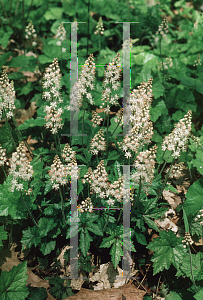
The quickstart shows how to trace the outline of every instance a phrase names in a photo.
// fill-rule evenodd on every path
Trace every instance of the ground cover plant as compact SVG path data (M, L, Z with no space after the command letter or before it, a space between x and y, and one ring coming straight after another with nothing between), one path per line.
M203 191L203 176L202 67L202 20L201 7L197 1L161 1L157 3L138 1L123 1L117 5L104 1L45 1L37 0L26 1L1 1L0 33L1 37L0 116L0 251L1 255L0 294L1 299L45 299L51 296L56 299L69 299L78 292L71 285L71 281L62 278L69 274L70 256L70 239L78 235L79 271L88 278L84 283L85 287L91 288L89 274L101 264L111 262L114 268L122 267L123 247L130 251L138 273L132 281L138 287L146 292L144 299L202 299L203 293L202 255L203 215L202 195ZM123 118L122 108L123 78L122 60L123 56L122 25L114 23L124 21L140 22L131 26L131 92L127 104L127 124L131 126L127 135L121 137ZM79 74L77 83L71 90L70 79L70 25L61 22L87 22L85 27L78 23L78 63ZM131 244L123 231L123 206L131 199L130 226ZM70 111L78 111L78 136L70 136ZM77 180L77 214L71 213L71 189ZM71 216L78 225L70 232ZM124 166L130 166L130 178L124 173ZM41 278L40 284L32 285L35 278Z

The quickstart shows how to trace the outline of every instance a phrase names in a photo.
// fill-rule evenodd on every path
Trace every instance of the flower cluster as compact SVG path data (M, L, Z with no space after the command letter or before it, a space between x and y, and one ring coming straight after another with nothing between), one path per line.
M84 185L86 183L87 181L90 185L92 181L91 180L93 173L91 168L89 168L87 174L84 175L84 179L82 181Z
M123 201L128 192L129 191L124 188L123 179L126 178L126 174L123 175L123 176L118 179L118 181L114 181L113 184L110 184L109 189L106 194L111 196L117 200L119 202L121 202L123 198ZM114 204L114 200L110 199L106 202L110 205L112 205Z
M4 166L7 160L6 153L6 149L3 149L1 145L0 146L0 166Z
M106 191L107 192L108 190L109 185L108 184L108 175L105 169L104 162L105 161L101 160L96 170L94 170L92 175L91 176L91 181L92 179L91 186L91 195L93 192L100 195L98 196L103 199L103 198L107 197Z
M94 59L92 54L90 54L89 58L86 60L81 72L78 80L71 91L70 98L70 105L66 108L69 110L74 110L78 112L79 112L79 108L83 107L82 106L82 102L84 94L88 100L89 100L90 104L94 105L94 101L93 101L91 93L87 91L88 86L92 91L94 89L95 73L96 65L95 67Z
M116 56L109 65L108 65L104 74L105 79L104 79L103 83L103 87L105 88L102 93L102 104L99 108L103 108L107 102L107 106L104 110L104 111L107 115L110 111L110 105L119 105L117 101L119 98L119 96L116 92L113 96L112 94L112 90L117 91L119 88L121 84L119 80L121 75L122 67L120 61L120 54L119 52Z
M78 208L81 212L82 214L85 210L86 212L89 211L90 213L93 212L93 205L91 201L91 198L87 197L89 198L84 199L86 200L81 202L82 206L81 204Z
M189 232L185 232L185 236L183 241L182 239L182 243L184 243L183 247L186 248L186 245L192 245L194 243Z
M98 152L101 151L105 151L106 149L106 142L104 136L103 138L104 133L103 135L103 129L100 129L99 131L90 142L90 153L95 154L93 155L98 155Z
M98 23L96 27L96 31L93 33L97 35L98 34L99 36L99 34L103 35L104 31L103 22L102 21L102 17L100 16Z
M67 143L64 148L61 156L64 158L65 162L69 164L69 163L73 163L73 159L75 158L76 152L72 150L72 149L68 143Z
M42 85L43 88L48 90L44 92L43 93L42 98L46 99L45 100L50 102L51 101L58 99L58 102L61 103L64 101L61 98L60 87L61 89L60 77L61 79L60 69L58 64L58 60L55 58L53 62L48 66L50 67L46 68L45 73L43 77L44 81Z
M92 118L91 122L94 123L91 125L95 128L98 126L96 125L100 125L103 120L103 118L100 118L99 114L95 111L92 111Z
M161 35L162 37L166 37L166 35L168 32L168 20L165 18L164 18L161 24L160 26L159 24L158 31L157 30L156 35Z
M195 219L193 220L196 222L197 222L199 218L200 220L203 216L203 209L199 210L199 211ZM201 221L200 224L201 225L203 226L203 221Z
M25 33L26 31L25 38L28 39L30 38L32 41L32 46L36 46L37 44L36 40L37 36L36 31L34 28L34 25L32 24L32 20L31 20L28 25L27 27L26 25Z
M133 151L137 153L139 149L146 145L150 144L153 133L153 124L150 120L150 108L152 100L152 79L149 79L147 83L143 82L138 88L133 90L128 100L128 104L126 110L126 115L122 118L126 118L126 123L127 125L130 121L133 126L132 130L127 134L122 142L118 142L118 144L122 150L126 152L125 155L127 157L133 157L129 151L129 150Z
M53 63L47 68L46 69L44 76L44 81L42 85L44 89L48 90L44 92L42 96L45 100L49 102L54 101L49 105L45 105L43 110L47 113L46 114L45 118L46 122L44 126L47 128L51 128L51 130L52 134L56 134L58 131L58 129L63 127L62 120L61 116L63 112L63 109L59 107L59 104L64 102L62 101L60 90L61 86L60 81L61 73L60 75L60 70L57 59L54 59Z
M150 150L147 150L143 152L140 152L138 156L137 154L136 160L134 162L134 166L136 170L136 172L131 175L132 182L133 180L135 184L140 184L143 186L143 190L146 192L148 191L148 187L151 183L154 177L154 172L155 162L157 147L155 144Z
M184 163L183 162L179 162L181 163L178 163L172 166L169 176L169 178L173 178L173 177L177 178L181 176L181 172L183 168ZM169 166L165 172L168 173L170 169Z
M61 23L57 30L56 39L58 39L57 43L55 43L59 46L61 46L61 42L65 40L66 38L66 31L63 25L63 23Z
M51 106L46 105L45 107L44 105L44 111L46 112L45 121L46 119L45 127L48 128L52 128L49 130L53 133L51 134L56 134L58 131L58 129L63 127L63 124L60 122L62 121L61 114L63 113L63 109L62 108L58 108L57 110L57 104L58 103L54 102L49 105Z
M162 71L163 69L166 70L169 68L171 68L173 65L172 58L171 57L167 57L165 60L165 62L163 62L163 65L161 61L158 65L158 69Z
M199 52L197 59L196 61L195 59L193 66L196 66L201 65L200 57L200 53Z
M186 115L185 115L183 119L181 119L175 127L173 131L167 136L165 136L165 138L162 144L162 149L164 152L167 148L169 151L173 151L172 157L177 158L180 156L181 151L186 152L186 145L190 135L191 127L191 123L192 113L190 109Z
M34 172L32 167L27 157L26 156L26 149L24 143L25 142L21 142L14 153L12 153L12 157L9 160L10 164L9 175L13 177L12 181L12 185L11 189L13 193L16 187L17 190L23 190L24 188L23 183L20 182L21 180L28 181L32 178Z
M13 111L15 108L15 103L14 105L15 97L15 93L13 81L12 80L10 84L6 71L4 69L0 78L0 119L1 119L3 114L3 110L5 110L6 115L9 120L13 115Z
M49 170L49 174L51 178L52 186L53 189L57 190L59 189L59 185L66 185L68 182L68 171L69 171L68 167L63 165L58 156L57 154L54 159L53 163L51 166L51 170Z
M165 18L164 18L161 24L162 25L159 25L157 32L156 31L155 35L151 34L151 38L150 38L152 46L154 47L158 42L160 38L161 36L161 38L165 38L167 36L168 30L168 20Z

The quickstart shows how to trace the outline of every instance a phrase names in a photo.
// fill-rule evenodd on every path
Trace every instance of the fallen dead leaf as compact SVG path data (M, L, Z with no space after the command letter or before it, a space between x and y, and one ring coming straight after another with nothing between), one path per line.
M170 191L166 190L163 191L163 196L166 201L167 199L167 201L171 206L173 209L177 209L176 208L181 202L181 197L178 196L174 193Z
M85 300L90 299L99 300L103 299L108 300L122 300L123 298L127 300L142 300L146 292L138 289L133 285L133 284L129 283L121 287L117 288L107 289L95 291L89 289L81 288L81 290L76 294L72 296L64 298L63 300Z
M27 110L23 109L17 109L16 108L15 113L16 123L17 121L18 126L24 123L26 121L24 120L30 119L32 118L36 111L37 105L36 107L36 103L37 101L33 102L31 102L31 104L29 108Z
M98 113L102 113L104 110L104 108L96 108L96 112ZM111 112L110 110L110 114L116 114L116 112Z

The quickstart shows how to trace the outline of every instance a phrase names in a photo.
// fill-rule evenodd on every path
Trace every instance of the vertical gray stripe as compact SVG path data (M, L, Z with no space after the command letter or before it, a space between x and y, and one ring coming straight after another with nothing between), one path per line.
M76 175L78 171L76 165L72 165L71 168L71 187L70 191L71 203L71 220L70 227L71 233L73 233L77 230L77 234L73 237L72 238L70 234L70 278L73 279L78 279L78 219L77 202L78 198L77 191L77 177Z

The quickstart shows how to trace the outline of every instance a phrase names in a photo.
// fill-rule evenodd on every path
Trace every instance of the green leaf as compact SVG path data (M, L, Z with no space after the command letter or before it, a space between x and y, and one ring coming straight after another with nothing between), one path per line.
M4 226L0 226L0 247L3 246L2 240L6 240L7 238L7 233L4 229Z
M52 241L51 241L47 243L46 240L43 244L42 242L40 249L43 255L46 255L51 253L51 251L55 249L56 244L56 240Z
M113 244L115 236L111 236L113 235L110 236L103 239L101 244L100 247L101 248L111 248L109 247Z
M190 219L202 208L203 190L203 180L201 179L199 179L190 186L186 194L186 200L184 203L184 208L188 219Z
M2 26L0 30L0 34L1 46L5 49L6 49L10 38L13 33L13 31L11 27L9 26Z
M185 232L189 232L189 225L186 213L185 212L184 207L183 210L183 217L185 228Z
M192 278L190 266L190 257L186 249L183 250L185 251L177 252L176 255L177 266L176 267L178 271L177 270L176 276L178 277L182 276L189 277L192 281ZM197 280L198 276L201 275L201 253L199 252L196 254L191 254L192 256L192 267L194 279Z
M43 287L35 287L29 286L28 288L30 292L29 296L28 296L27 300L43 300L47 299L48 294L47 293L46 289Z
M137 242L143 245L147 245L147 243L145 235L139 232L136 232L135 230L135 236L137 240Z
M45 195L51 191L52 189L52 184L51 180L50 180L46 181L46 182L44 190L44 195Z
M0 282L0 291L1 299L8 299L23 300L28 296L29 292L28 287L26 287L26 286L28 275L26 274L27 270L27 263L26 261L22 263L21 262L18 266L14 266L9 272L5 271L1 271Z
M39 245L41 241L41 237L39 235L38 228L37 230L36 226L32 226L34 227L29 227L25 230L21 231L23 232L22 240L21 238L22 248L22 252L26 247L26 249L31 248L31 247L34 243L35 247Z
M145 221L151 229L153 229L157 231L159 231L158 227L155 222L148 217L149 216L144 215L143 216L145 220Z
M43 237L47 236L48 232L52 230L53 228L57 226L57 222L56 222L51 218L47 218L43 217L45 218L40 218L39 223L38 221L39 229L38 228L39 232L39 233L41 237Z
M202 300L203 298L203 288L202 288L197 292L199 293L196 293L193 297L197 300Z
M86 256L88 251L90 247L90 242L94 240L93 239L90 235L87 229L86 228L82 230L80 234L80 248L85 258Z
M153 97L156 99L160 98L159 97L164 95L165 87L160 83L162 82L158 81L154 83L153 86Z
M159 117L163 114L168 114L168 110L167 109L164 101L162 100L153 108L151 108L150 113L150 118L152 122L156 122Z
M6 62L7 61L11 54L10 50L9 52L6 52L0 56L0 67L1 69L3 65L6 65L5 61Z
M7 153L11 153L14 148L13 142L11 138L10 137L9 130L6 124L2 127L0 127L0 143L3 149L7 149L6 150ZM10 127L10 124L9 125ZM11 127L10 128L11 130Z
M103 232L101 228L100 228L98 224L93 223L90 221L91 222L87 222L86 225L88 230L92 232L96 235L103 236Z
M32 118L27 120L24 120L26 121L17 128L20 130L25 130L31 127L39 126L43 126L45 122L45 119L41 117L39 117L36 119Z
M87 160L81 155L80 154L76 154L76 159L81 161L85 164L87 164Z
M46 12L44 15L44 18L48 21L50 20L61 19L63 13L63 9L59 7L52 7L47 11Z
M179 294L173 291L169 291L171 292L167 295L166 296L165 300L182 300L182 297L179 296Z
M107 160L115 160L119 158L120 156L117 151L113 150L113 151L109 153Z
M185 252L182 243L182 238L178 238L173 231L170 230L169 232L163 231L159 231L160 237L156 238L153 239L146 248L150 249L150 250L154 251L154 254L152 260L154 262L153 267L154 267L153 274L154 275L158 273L164 269L168 270L172 263L177 269L177 266L179 262L176 258L178 253Z
M0 216L6 216L10 215L13 219L21 219L26 218L27 212L27 211L22 202L20 192L17 191L11 192L11 181L12 179L9 175L2 185L0 185Z
M119 239L114 239L114 242L112 247L110 251L111 259L111 260L113 264L115 269L118 265L120 261L122 256L123 256L122 245L122 241Z

